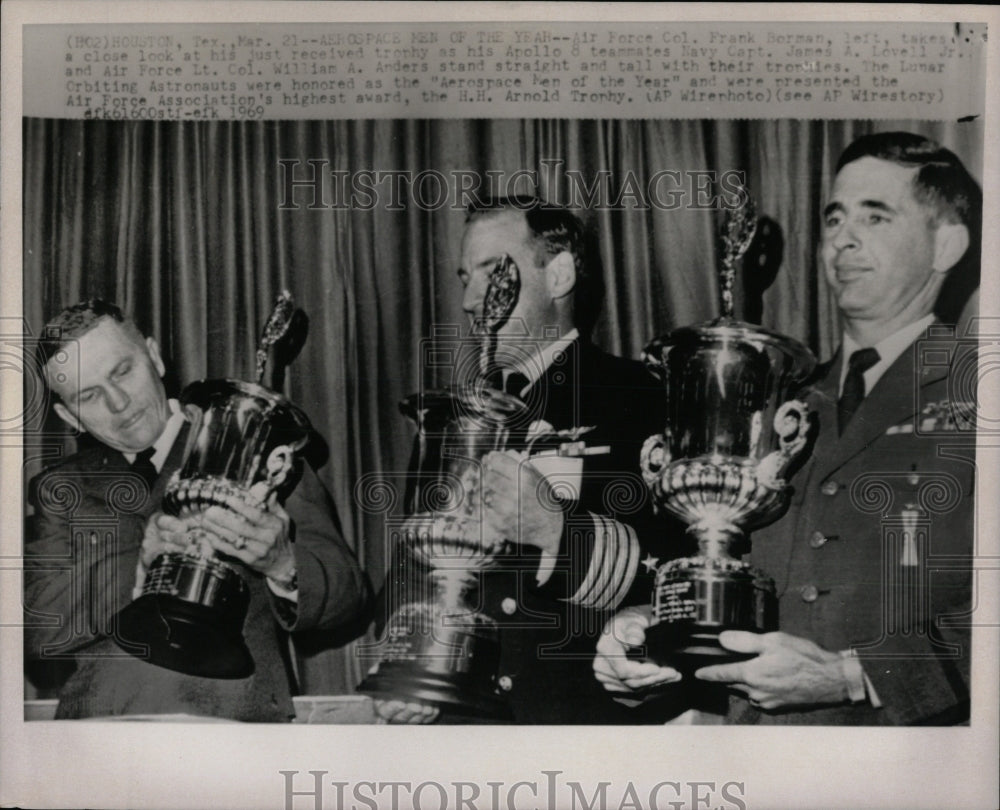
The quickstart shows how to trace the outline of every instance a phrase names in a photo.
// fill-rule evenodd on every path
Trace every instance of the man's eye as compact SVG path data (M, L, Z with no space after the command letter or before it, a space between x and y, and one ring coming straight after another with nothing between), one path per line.
M868 218L868 222L873 225L882 223L889 222L889 218L879 213L871 213Z
M96 396L95 392L89 390L81 393L77 400L78 404L84 405L93 402Z
M825 225L827 228L831 228L839 226L842 221L842 217L838 214L833 214L826 217L825 221Z
M115 369L114 376L118 378L122 377L126 375L131 371L132 367L132 363L126 363L121 365Z

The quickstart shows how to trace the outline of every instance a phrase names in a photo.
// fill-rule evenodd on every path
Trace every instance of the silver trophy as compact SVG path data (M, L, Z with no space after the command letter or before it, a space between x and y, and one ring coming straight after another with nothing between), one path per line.
M187 520L189 545L184 552L168 552L156 557L147 572L140 596L118 614L119 636L133 653L135 643L147 648L142 657L158 666L192 675L217 678L242 678L254 673L254 662L241 634L250 599L248 586L236 565L218 557L198 525L200 517L211 505L225 507L244 502L266 510L273 493L284 499L298 482L298 455L307 444L312 431L307 417L284 397L261 385L269 350L287 333L294 310L290 295L284 291L266 325L257 352L257 384L228 379L198 381L190 385L181 393L181 401L190 422L182 467L170 477L162 502L163 512Z
M726 628L767 632L777 628L777 605L773 580L736 556L746 550L745 533L774 521L786 510L789 491L784 478L794 464L803 460L811 438L813 418L804 402L790 398L815 369L815 357L797 341L733 318L733 280L736 264L749 247L757 224L753 205L748 196L744 206L727 214L721 277L722 317L712 322L681 329L651 342L644 351L645 361L666 387L665 431L647 439L641 453L641 470L657 507L684 521L697 546L697 554L668 561L657 568L652 603L654 621L647 634L647 654L653 659L686 670L739 657L721 647L717 635Z
M450 713L489 719L505 719L510 713L496 679L500 657L499 629L496 621L478 609L476 594L482 573L492 567L516 537L484 539L480 495L481 459L491 451L515 449L529 457L538 447L569 456L588 452L579 438L587 429L556 432L536 429L529 408L521 400L498 389L500 371L495 365L497 333L515 308L519 291L518 267L505 255L493 270L484 301L484 315L476 327L480 335L477 371L466 386L413 395L400 404L403 412L418 426L416 467L409 472L405 505L406 517L390 530L393 541L406 547L411 558L426 570L425 591L414 595L389 617L377 659L358 690L377 698L424 702L439 706Z

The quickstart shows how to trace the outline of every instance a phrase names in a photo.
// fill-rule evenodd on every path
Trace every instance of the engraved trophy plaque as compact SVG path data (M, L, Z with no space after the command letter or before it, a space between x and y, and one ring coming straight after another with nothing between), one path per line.
M509 716L509 709L496 680L500 654L498 622L476 608L480 574L492 567L514 537L484 540L480 497L481 459L491 451L514 449L529 455L537 444L555 442L565 456L585 451L578 438L585 430L531 433L529 409L521 400L498 389L500 371L494 366L498 332L515 308L519 291L518 268L506 255L492 272L478 329L480 336L477 370L468 386L413 395L401 403L401 410L417 425L416 466L409 471L405 504L406 517L393 531L395 541L404 544L411 559L426 570L425 593L414 595L389 617L377 660L358 690L379 699L413 701L436 705L451 714L501 720Z
M743 207L727 214L721 277L722 317L711 322L677 330L648 344L643 358L666 387L665 431L646 440L641 455L641 470L657 507L683 520L697 543L697 554L665 562L656 569L653 599L653 617L646 643L648 657L684 671L743 657L722 648L717 635L726 628L763 632L777 628L777 603L772 579L732 554L743 546L745 532L774 522L786 509L789 491L783 476L806 453L813 418L805 404L790 397L815 369L815 359L805 346L789 338L733 318L733 279L736 264L751 243L756 225L753 203L748 197Z
M198 525L200 516L212 505L225 507L240 501L265 509L273 493L285 498L298 481L297 455L308 442L312 430L306 416L284 397L261 385L269 349L287 333L294 310L290 295L283 291L264 330L257 353L257 384L229 379L203 380L187 386L180 397L190 423L183 464L170 478L161 504L164 512L188 521L188 548L183 552L167 552L157 557L147 571L140 596L118 614L120 637L129 644L145 645L146 652L139 656L158 666L191 675L216 678L242 678L253 674L254 662L241 634L250 599L249 588L236 564L217 557Z

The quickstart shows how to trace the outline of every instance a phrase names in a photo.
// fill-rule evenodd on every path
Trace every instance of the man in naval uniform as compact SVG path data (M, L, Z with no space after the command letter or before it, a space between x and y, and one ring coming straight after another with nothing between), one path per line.
M949 275L977 269L982 197L979 187L953 153L920 136L894 131L861 137L843 152L823 218L821 259L826 281L836 299L844 330L840 347L804 396L819 418L820 431L810 459L792 481L794 492L788 515L752 537L751 561L776 579L781 631L760 635L739 631L724 631L720 642L735 652L751 654L749 660L705 667L694 674L701 681L726 685L732 694L726 719L729 723L859 725L943 725L967 722L969 709L971 570L973 543L975 353L934 317L935 304ZM625 645L643 642L649 611L624 610L606 630L593 665L597 676L612 693L634 696L675 673L625 658Z
M520 289L515 309L497 333L496 364L502 368L502 388L525 402L539 425L558 430L593 426L582 438L590 448L606 448L607 452L564 460L556 486L512 453L493 452L484 458L481 488L485 536L516 536L518 554L498 559L495 567L482 573L477 607L500 625L500 663L497 681L516 723L609 723L654 721L628 712L601 691L589 672L593 648L605 620L625 599L640 567L640 557L663 537L663 525L651 523L651 508L637 468L642 441L662 429L662 388L640 363L608 355L587 340L600 302L600 278L585 247L583 223L568 210L534 198L495 199L469 210L463 239L459 275L464 288L463 308L473 319L482 318L486 292L497 263L509 256L520 277ZM389 722L430 722L438 718L439 708L402 697L377 703L379 714ZM388 571L386 593L406 594L421 584L405 548L396 548ZM634 591L648 598L652 581ZM400 605L385 605L389 614Z

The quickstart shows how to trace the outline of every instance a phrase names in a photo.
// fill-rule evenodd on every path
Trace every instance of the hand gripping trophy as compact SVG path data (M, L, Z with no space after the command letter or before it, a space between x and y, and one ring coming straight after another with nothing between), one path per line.
M153 561L143 583L141 595L118 614L120 637L130 644L124 648L133 653L135 643L147 648L138 655L159 666L191 675L219 678L242 678L254 673L254 662L241 634L249 603L249 591L237 562L220 559L206 541L198 519L211 506L224 506L240 501L266 509L272 496L287 497L298 481L297 455L307 444L312 431L307 417L284 397L261 385L269 351L286 336L293 321L294 307L290 294L282 292L266 325L256 355L256 384L230 379L203 380L187 386L180 397L190 423L182 466L170 478L161 504L164 512L188 521L188 548L183 552L164 552Z
M476 609L474 596L482 572L492 567L516 536L516 527L511 527L511 537L484 538L480 497L481 460L488 452L515 449L530 457L535 446L556 444L563 456L587 452L578 438L586 429L555 432L534 430L529 409L521 400L494 387L501 373L496 364L497 331L507 322L517 303L520 287L518 267L505 255L493 270L476 330L480 336L477 367L465 386L416 394L401 402L401 411L417 424L416 466L409 472L405 502L406 517L390 531L394 541L404 543L411 557L427 570L427 591L404 604L389 617L378 660L359 687L360 692L384 699L401 698L437 705L455 714L491 719L504 718L510 713L496 683L500 654L499 635L496 620Z
M652 624L646 638L649 657L684 671L738 656L719 646L718 634L726 628L766 632L777 627L777 603L772 579L731 554L742 545L745 531L772 523L786 510L789 492L784 476L807 453L813 419L805 403L789 398L814 370L816 360L804 346L789 338L733 318L733 282L736 264L749 247L756 229L755 209L748 194L742 207L727 212L720 282L723 316L711 322L680 329L649 343L643 358L666 387L666 430L647 439L641 453L641 470L656 505L684 521L697 544L697 554L665 562L656 569Z

